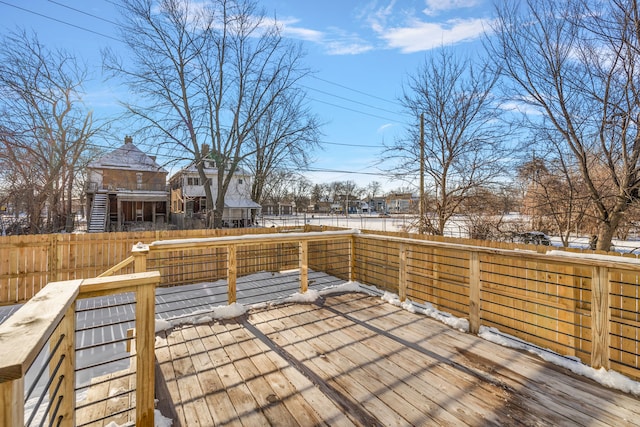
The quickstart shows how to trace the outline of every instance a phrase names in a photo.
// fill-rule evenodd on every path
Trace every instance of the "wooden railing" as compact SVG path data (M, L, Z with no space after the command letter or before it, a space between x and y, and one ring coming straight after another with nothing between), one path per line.
M65 370L60 388L67 397L73 388L63 380L74 377L66 364L73 365L71 323L74 301L80 297L134 291L137 295L136 313L138 376L137 402L136 414L142 423L149 420L153 396L153 306L155 286L175 286L213 280L226 280L229 304L236 302L237 278L259 272L297 269L300 291L307 291L310 271L324 272L344 280L352 280L393 292L420 305L431 304L438 309L469 320L470 333L477 333L482 326L491 326L534 344L562 354L577 357L594 368L611 368L640 380L640 261L621 257L592 257L569 254L500 249L345 231L336 231L168 240L134 245L129 258L105 272L105 277L51 284L0 327L0 347L21 349L0 355L0 399L5 425L18 425L22 419L24 400L24 373L39 349L53 342L62 356L61 369ZM56 414L73 425L73 406L66 402ZM116 277L119 268L134 269L136 273ZM47 310L41 309L46 300Z
M578 357L585 363L595 368L612 368L635 379L640 379L640 260L621 256L605 256L554 251L549 254L532 251L508 250L358 233L355 238L354 280L396 293L415 302L432 305L441 310L469 320L469 331L477 334L481 326L489 326L538 346L568 356Z
M25 416L25 376L42 350L48 347L47 363L39 369L49 378L46 386L48 398L38 400L38 406L48 401L43 417L47 417L51 425L76 426L75 411L76 398L75 391L76 352L75 335L75 307L77 299L131 292L135 294L135 339L136 355L135 424L142 426L153 426L154 414L154 326L155 289L160 279L158 272L147 272L137 274L50 283L32 299L0 326L0 409L0 426L21 426L29 423L37 409Z
M139 242L150 242L156 240L201 238L205 237L238 236L248 234L273 234L279 232L278 228L214 229L149 231L102 233L0 236L0 305L6 305L26 302L34 296L49 282L93 278L116 265L129 256L132 246ZM121 270L121 274L133 272L133 267L127 270Z

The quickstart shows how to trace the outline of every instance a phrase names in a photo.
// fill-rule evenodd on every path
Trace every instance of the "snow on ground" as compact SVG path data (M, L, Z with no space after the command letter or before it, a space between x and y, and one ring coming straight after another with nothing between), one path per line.
M384 217L373 214L350 214L348 217L344 215L332 215L298 214L299 215L275 216L265 216L259 219L258 224L265 227L291 226L295 227L307 225L339 227L350 229L371 230L397 232L408 231L411 226L416 223L416 216L407 214L395 214ZM450 237L469 238L468 225L463 217L455 217L447 223L444 235ZM613 250L619 252L640 254L640 236L633 236L627 240L613 239ZM568 247L582 249L589 249L590 237L571 236ZM553 246L561 247L562 243L560 237L549 236ZM507 220L515 220L518 215L510 215Z

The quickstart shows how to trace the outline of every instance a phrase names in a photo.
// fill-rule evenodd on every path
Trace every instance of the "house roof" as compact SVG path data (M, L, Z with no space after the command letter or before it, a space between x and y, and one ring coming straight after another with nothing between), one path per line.
M152 172L168 173L167 170L158 165L155 159L143 152L131 142L127 141L122 146L92 162L88 166L89 168L100 169L113 169Z
M198 171L196 166L193 162L180 170L170 177L170 180L185 175L189 176L190 175L198 176ZM218 173L218 169L214 167L205 167L204 169L206 177L216 177ZM235 169L234 175L235 177L250 176L252 175L249 172L239 167Z

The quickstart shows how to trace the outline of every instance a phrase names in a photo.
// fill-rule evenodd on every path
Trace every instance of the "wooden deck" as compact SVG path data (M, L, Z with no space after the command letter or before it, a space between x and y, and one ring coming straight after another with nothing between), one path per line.
M422 315L413 314L373 297L360 294L331 295L313 305L289 304L250 311L244 318L187 326L161 333L156 345L157 370L156 383L160 412L174 420L174 426L211 426L215 425L258 426L266 425L285 426L349 425L372 426L414 425L481 426L491 425L562 426L640 426L640 401L636 397L606 388L524 352L501 347L472 335L461 333Z

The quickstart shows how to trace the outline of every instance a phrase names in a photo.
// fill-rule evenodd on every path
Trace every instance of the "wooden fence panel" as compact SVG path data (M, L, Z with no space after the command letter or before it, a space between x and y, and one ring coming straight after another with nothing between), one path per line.
M612 270L610 274L610 306L611 310L610 327L610 342L609 355L611 367L617 371L633 376L638 366L640 366L640 273L616 271Z
M148 243L157 240L228 236L238 236L246 234L267 234L279 232L279 228L218 229L174 230L104 233L5 236L0 237L0 305L12 304L26 302L49 282L96 277L129 256L133 245L139 242ZM217 271L218 256L213 256L212 267L180 273L180 283L185 283L189 280L207 279L220 276L204 274L204 271ZM120 273L131 273L132 267ZM289 264L293 265L294 260L289 260Z

